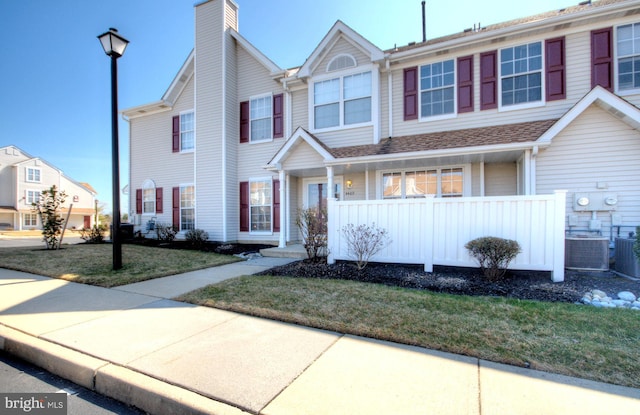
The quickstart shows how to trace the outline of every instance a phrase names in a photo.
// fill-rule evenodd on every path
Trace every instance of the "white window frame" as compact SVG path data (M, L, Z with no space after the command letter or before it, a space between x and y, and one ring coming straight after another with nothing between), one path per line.
M26 167L25 174L25 181L31 183L41 183L42 177L42 171L40 168L32 167ZM37 178L35 177L37 172Z
M370 126L375 126L379 116L378 105L379 107L379 74L376 66L372 65L362 65L342 71L337 71L315 77L309 82L308 93L308 101L309 123L312 132L326 132ZM353 124L344 124L344 78L350 76L367 73L371 72L371 95L369 96L371 100L371 114L370 121ZM314 92L316 83L327 81L334 79L339 79L339 100L337 101L339 105L339 121L338 125L324 128L315 128L315 101Z
M377 190L377 199L384 200L415 198L434 196L435 197L450 197L448 196L443 196L441 192L442 186L442 171L452 169L462 169L463 179L463 191L461 197L470 196L472 191L471 184L472 180L471 173L471 164L464 164L462 165L454 165L436 166L381 170L377 172L377 179L378 183ZM436 194L432 195L428 194L424 196L406 196L406 174L419 171L435 171L437 172ZM398 173L401 175L401 195L398 197L384 197L384 175Z
M326 72L336 72L356 67L357 65L357 61L353 55L345 53L339 54L332 58L328 64L327 63ZM331 67L335 64L340 63L339 60L341 60L344 62L350 61L349 65L338 67L334 69Z
M273 141L273 96L273 93L263 94L249 97L249 144L263 143ZM268 116L266 117L255 118L255 120L262 120L269 119L269 125L270 133L267 138L258 139L254 139L253 135L253 131L252 124L254 120L253 115L254 105L254 101L260 100L265 99L269 102L270 110Z
M426 64L420 65L418 69L418 95L419 117L419 121L423 122L434 121L453 118L457 117L457 63L455 59L445 59L447 60L433 62ZM423 67L440 63L443 64L449 61L453 62L453 84L450 86L453 90L453 111L450 113L436 115L424 116L422 113L422 96L423 92L438 90L443 90L450 87L449 86L443 87L443 86L422 90L422 69Z
M148 179L143 183L142 190L142 215L147 215L151 216L156 214L156 185L152 180ZM146 210L146 203L152 202L153 209L149 211ZM146 200L145 196L150 189L152 197L150 201Z
M194 151L195 147L195 113L192 109L187 111L181 111L179 115L180 129L179 133L180 135L180 153L190 153ZM192 129L183 130L183 116L187 115L192 114ZM183 135L188 133L192 133L192 143L191 147L185 148L183 139Z
M38 203L39 199L40 201L41 191L39 190L35 190L27 189L25 192L25 204L29 206L33 203Z
M631 22L626 24L622 24L614 27L613 34L614 59L613 63L614 85L615 91L620 95L627 95L636 94L640 93L640 86L636 88L620 89L620 85L619 78L620 77L619 64L620 59L638 57L640 60L640 53L630 55L620 56L619 48L618 43L619 39L618 30L622 27L627 26L631 26L633 32L634 26L638 25L638 30L640 30L640 22Z
M196 220L195 216L196 202L195 184L182 184L179 186L180 208L180 213L179 222L180 220L179 228L181 232L192 230L196 230ZM185 229L183 227L183 210L193 210L193 228ZM190 187L193 189L191 204L191 206L183 206L183 192Z
M273 202L274 198L273 189L273 178L269 176L270 177L258 177L249 179L249 228L250 234L261 235L273 235ZM257 204L252 203L252 183L268 183L271 192L270 197L269 203ZM267 230L262 229L258 229L254 230L253 227L254 222L253 219L253 207L259 208L260 207L269 207L269 220L270 228Z
M498 64L498 100L499 104L498 109L500 111L508 111L532 108L543 106L546 104L546 98L545 94L546 88L546 76L544 41L535 41L533 42L515 44L498 50L498 54L497 58ZM502 92L502 84L503 78L514 77L518 75L529 75L538 72L540 73L540 81L541 93L540 100L517 104L503 105ZM540 43L541 59L541 66L539 70L524 72L520 72L507 75L502 75L502 51L509 49L514 49L523 46L528 46L536 43Z
M38 215L35 213L24 213L23 216L23 226L26 227L37 227L38 225ZM29 219L29 223L27 223L27 219Z

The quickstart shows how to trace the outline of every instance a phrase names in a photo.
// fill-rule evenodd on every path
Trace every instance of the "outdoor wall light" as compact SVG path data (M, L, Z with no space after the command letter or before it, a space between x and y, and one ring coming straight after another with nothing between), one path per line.
M350 189L351 189L353 184L352 181L353 180L347 180L346 183L346 187Z

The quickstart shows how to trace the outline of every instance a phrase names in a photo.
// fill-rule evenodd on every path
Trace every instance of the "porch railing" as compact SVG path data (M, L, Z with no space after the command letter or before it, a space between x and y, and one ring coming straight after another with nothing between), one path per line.
M392 242L372 258L373 262L424 264L425 271L432 272L434 265L473 267L479 266L463 246L469 241L478 237L493 236L516 240L523 250L510 265L510 269L551 271L552 281L564 281L564 247L566 191L560 190L550 195L488 197L439 198L351 201L328 200L328 260L330 264L338 260L351 260L341 229L346 225L373 224L388 231Z

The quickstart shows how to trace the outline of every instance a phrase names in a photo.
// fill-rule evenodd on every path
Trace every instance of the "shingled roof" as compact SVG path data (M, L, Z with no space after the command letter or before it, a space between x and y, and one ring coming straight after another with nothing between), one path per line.
M527 122L478 128L456 130L386 138L377 144L342 147L328 149L335 158L350 158L416 152L423 152L450 149L532 142L536 140L552 126L558 119L547 120Z
M572 14L587 10L612 4L627 2L629 0L600 0L592 2L584 2L577 5L516 19L505 22L489 25L478 30L468 30L428 40L425 42L416 42L405 46L397 47L384 51L387 53L392 53L401 52L425 46L435 45L444 42L460 38L473 36L477 34L525 24L544 20L560 16Z

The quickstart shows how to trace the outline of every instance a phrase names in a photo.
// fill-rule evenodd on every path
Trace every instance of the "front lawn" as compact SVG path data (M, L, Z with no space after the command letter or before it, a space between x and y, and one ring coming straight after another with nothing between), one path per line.
M75 245L65 245L59 250L49 250L31 247L25 248L4 248L0 250L0 267L22 271L70 281L106 287L112 287L146 280L241 261L234 256L189 250L156 248L126 244L122 245L122 256L123 268L117 271L112 271L112 244L77 244Z
M638 388L640 384L640 312L624 309L601 309L573 304L499 298L442 294L425 291L343 280L262 276L246 276L225 281L181 296L177 300L319 328L408 344L566 375Z

